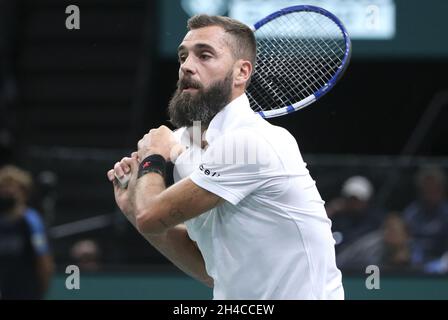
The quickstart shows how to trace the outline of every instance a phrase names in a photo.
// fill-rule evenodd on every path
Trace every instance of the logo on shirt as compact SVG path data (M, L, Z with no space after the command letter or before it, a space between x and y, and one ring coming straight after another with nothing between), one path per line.
M210 170L205 168L203 164L202 163L199 167L199 168L205 175L213 177L218 177L221 175L218 172L214 171L210 171Z

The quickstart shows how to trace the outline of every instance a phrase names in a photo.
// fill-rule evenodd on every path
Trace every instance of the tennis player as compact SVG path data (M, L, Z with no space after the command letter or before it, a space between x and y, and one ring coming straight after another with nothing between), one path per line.
M227 17L200 15L188 20L188 31L178 49L180 66L178 86L169 104L169 112L172 123L179 128L192 128L194 120L202 122L203 140L186 148L172 131L164 126L151 130L138 143L138 151L116 163L108 173L109 180L114 183L115 199L120 209L148 241L182 270L213 288L214 299L344 299L344 294L340 272L336 266L334 244L331 231L331 223L326 214L323 201L306 167L294 137L284 129L270 124L252 111L245 92L255 65L256 45L254 34L246 25ZM170 160L175 163L180 180L166 189L167 164ZM190 170L184 165L192 150L201 152L200 161ZM120 177L131 173L131 178L126 189L120 188L114 176ZM188 134L188 130L183 129L181 135Z

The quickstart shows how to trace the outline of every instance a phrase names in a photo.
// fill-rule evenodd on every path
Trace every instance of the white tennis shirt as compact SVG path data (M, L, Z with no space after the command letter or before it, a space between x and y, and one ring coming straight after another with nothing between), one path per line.
M270 124L252 111L247 96L243 94L229 104L213 118L205 134L208 147L204 152L198 145L189 143L188 129L177 133L183 144L189 144L189 149L177 159L174 174L176 180L189 176L194 183L226 200L220 205L207 212L185 222L190 238L196 242L204 258L207 272L214 280L214 299L344 299L344 293L340 272L336 266L334 244L331 229L331 223L324 208L324 203L306 167L294 137L284 129Z

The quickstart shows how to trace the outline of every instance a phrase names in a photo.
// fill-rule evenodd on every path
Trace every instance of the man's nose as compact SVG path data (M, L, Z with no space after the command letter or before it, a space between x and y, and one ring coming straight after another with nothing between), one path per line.
M181 70L183 73L184 74L195 74L196 72L194 58L190 56L186 58L186 59L181 65Z

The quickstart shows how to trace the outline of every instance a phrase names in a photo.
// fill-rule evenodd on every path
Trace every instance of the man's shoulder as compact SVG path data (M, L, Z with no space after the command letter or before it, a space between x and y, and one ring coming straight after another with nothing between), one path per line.
M277 126L270 124L266 121L260 122L255 125L251 125L243 126L230 130L226 131L221 137L224 141L224 139L254 142L279 145L278 144L285 142L289 144L292 142L296 143L296 140L292 134L286 129L282 127Z

